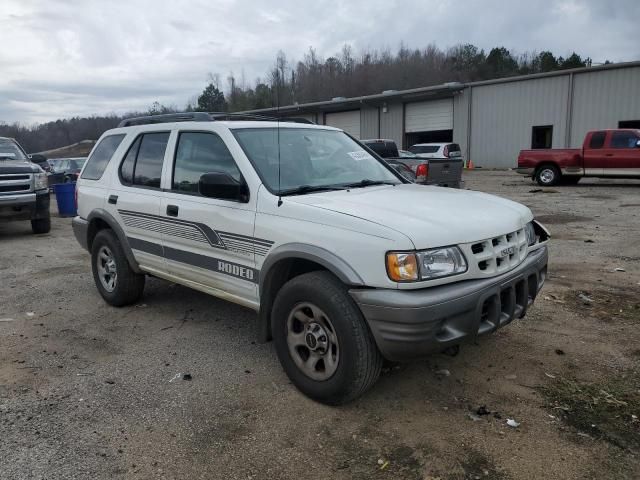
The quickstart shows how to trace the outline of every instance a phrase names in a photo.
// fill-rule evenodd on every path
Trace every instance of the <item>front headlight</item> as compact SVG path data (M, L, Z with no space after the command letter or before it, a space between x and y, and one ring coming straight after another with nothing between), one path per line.
M467 265L464 256L458 247L447 247L443 248L422 251L417 253L418 261L421 277L424 280L464 273L467 269Z
M529 222L525 227L525 231L527 239L528 246L530 246L534 245L537 241L535 229L533 223L534 222Z
M414 252L391 252L387 254L387 269L389 277L392 281L402 282L434 279L463 273L467 271L467 264L463 254L458 247L453 246Z
M34 186L35 190L39 190L46 189L48 188L48 184L47 177L46 173L36 173L34 177Z

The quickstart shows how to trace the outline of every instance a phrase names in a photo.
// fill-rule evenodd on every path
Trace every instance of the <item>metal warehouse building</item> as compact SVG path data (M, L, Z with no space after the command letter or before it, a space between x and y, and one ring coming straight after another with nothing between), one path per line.
M389 90L380 94L349 98L340 97L327 101L279 107L279 116L303 117L320 124L336 126L361 139L380 138L394 139L402 149L421 142L453 141L459 143L466 159L471 159L476 166L495 168L508 168L516 166L518 150L532 148L569 148L581 146L585 133L592 129L615 128L640 128L640 62L630 62L463 84L453 83L401 91ZM275 109L253 110L253 113L275 113Z

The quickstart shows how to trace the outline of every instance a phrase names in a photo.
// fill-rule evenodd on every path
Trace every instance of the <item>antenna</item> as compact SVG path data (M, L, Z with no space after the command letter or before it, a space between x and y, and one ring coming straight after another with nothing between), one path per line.
M280 113L279 115L280 107L279 93L280 85L280 73L278 70L276 85L276 100L277 134L277 141L278 163L278 196L279 194L277 205L279 207L283 204L281 192L281 157L280 134Z

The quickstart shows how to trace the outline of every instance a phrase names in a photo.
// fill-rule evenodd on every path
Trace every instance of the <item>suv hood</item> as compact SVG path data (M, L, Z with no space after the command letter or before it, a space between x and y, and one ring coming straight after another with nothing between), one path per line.
M289 201L352 216L391 228L409 237L417 249L437 247L477 241L512 232L521 228L533 218L531 211L524 205L492 195L473 191L408 184L402 184L395 186L385 186L358 188L347 191L338 191L288 197Z

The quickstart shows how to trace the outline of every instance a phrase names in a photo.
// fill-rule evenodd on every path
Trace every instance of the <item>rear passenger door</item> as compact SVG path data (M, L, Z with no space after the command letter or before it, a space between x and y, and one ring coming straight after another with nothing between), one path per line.
M255 192L249 192L248 202L233 201L202 196L199 192L198 183L203 174L216 172L228 174L240 183L244 181L242 174L224 141L218 134L211 131L177 130L172 168L168 169L165 181L165 192L161 207L161 212L166 222L163 232L164 251L168 273L216 290L221 298L230 294L242 303L248 304L257 301L258 272L255 268L254 253Z
M583 160L584 174L588 176L601 176L607 162L606 157L608 150L604 148L607 140L607 131L596 131L591 134L591 136L585 144L583 152Z
M118 220L124 231L135 258L142 268L152 273L156 271L165 272L162 244L162 225L160 211L162 191L161 186L162 173L170 132L166 131L152 131L138 134L129 147L118 167L118 173L115 177L107 201L107 209Z

